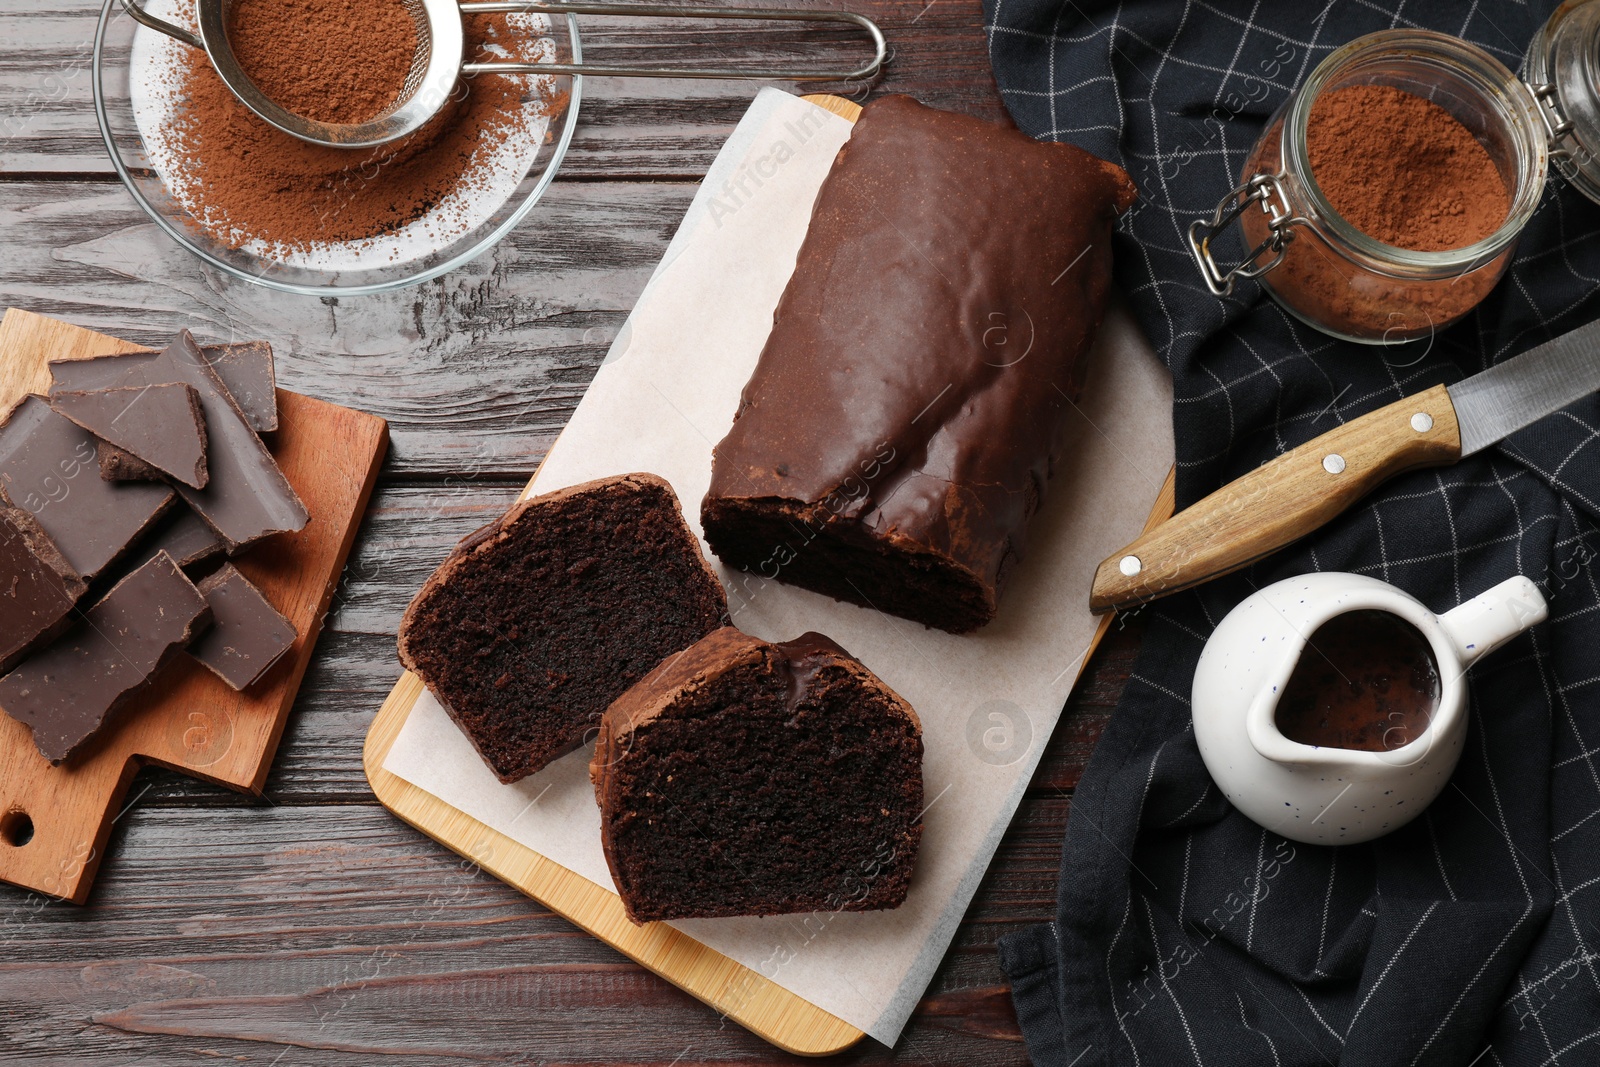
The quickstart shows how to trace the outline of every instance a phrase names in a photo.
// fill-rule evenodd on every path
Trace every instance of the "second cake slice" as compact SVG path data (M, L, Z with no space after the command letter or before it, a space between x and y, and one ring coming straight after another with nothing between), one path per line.
M605 854L628 917L637 924L655 920L871 910L898 907L906 898L922 834L923 750L920 722L912 707L844 649L817 632L781 644L764 641L729 626L719 630L655 669L607 709L591 765Z
M399 656L406 667L419 675L503 782L516 782L581 744L608 705L666 657L688 647L723 623L727 612L724 591L687 526L670 484L652 474L629 474L578 485L521 502L500 519L463 540L416 595L400 625Z

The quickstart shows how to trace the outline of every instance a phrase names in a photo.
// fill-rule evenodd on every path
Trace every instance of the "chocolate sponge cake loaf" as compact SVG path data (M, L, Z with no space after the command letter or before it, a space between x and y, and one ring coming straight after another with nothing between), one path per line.
M399 656L406 667L420 676L502 782L514 782L540 769L591 736L606 706L659 662L722 625L727 613L724 591L684 521L671 485L652 474L629 474L578 485L520 502L500 519L464 539L419 591L404 616L399 633Z
M1042 144L1010 129L893 96L869 103L820 190L808 232L757 366L744 390L732 429L716 448L710 489L702 504L702 525L711 548L729 565L954 632L971 631L993 618L1005 580L1023 554L1024 529L1041 502L1083 374L1082 363L1107 306L1113 220L1136 196L1124 171L1068 144Z
M636 923L665 919L893 908L905 900L921 836L923 746L919 720L911 707L837 644L816 632L774 645L725 626L659 666L607 708L590 770L602 816L602 844L626 913Z

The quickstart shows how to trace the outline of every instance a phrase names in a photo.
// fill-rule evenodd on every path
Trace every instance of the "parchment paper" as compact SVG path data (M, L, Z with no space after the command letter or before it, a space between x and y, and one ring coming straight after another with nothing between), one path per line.
M973 635L954 636L787 586L721 570L736 625L765 639L789 639L811 628L835 638L914 705L925 727L927 809L923 842L908 902L889 912L684 921L673 925L891 1046L938 965L1019 801L1080 669L1097 621L1085 606L1094 567L1140 531L1172 461L1170 381L1132 324L1119 311L1108 320L1094 355L1071 446L1029 534L1028 554L1006 593L998 619ZM807 225L817 190L851 124L781 91L764 88L717 158L653 278L535 481L535 493L631 470L653 471L671 481L696 532L699 503L708 486L712 448L730 426L740 392L754 366ZM418 702L385 762L386 769L603 887L614 888L600 846L598 812L587 775L588 750L576 752L515 786L499 784L431 695Z

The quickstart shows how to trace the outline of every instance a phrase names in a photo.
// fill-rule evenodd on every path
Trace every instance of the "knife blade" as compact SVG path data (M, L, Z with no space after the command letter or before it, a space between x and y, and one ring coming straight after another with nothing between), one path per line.
M1359 417L1273 459L1194 504L1100 563L1094 578L1089 605L1095 614L1124 609L1190 588L1243 567L1322 527L1392 476L1420 467L1449 465L1483 449L1600 388L1600 320L1575 329L1448 387L1436 386Z

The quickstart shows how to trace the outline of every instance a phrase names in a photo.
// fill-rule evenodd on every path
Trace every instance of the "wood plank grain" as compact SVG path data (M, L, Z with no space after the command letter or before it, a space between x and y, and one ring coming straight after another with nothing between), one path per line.
M0 177L44 173L113 175L94 117L88 57L100 6L96 0L56 0L42 5L23 0L0 0L0 16L7 28L7 58L0 71ZM565 177L696 177L702 175L762 83L592 78L585 84L579 129L561 173ZM979 0L800 0L800 6L853 9L879 20L893 50L886 74L872 92L907 92L932 105L997 118L1003 117L989 69ZM768 23L718 25L708 31L706 22L658 19L606 19L582 16L580 22L586 56L592 60L670 65L709 47L717 61L749 60L757 64L848 62L862 53L858 35L837 28L800 28ZM862 96L861 87L814 83L772 83L796 91ZM752 0L744 6L780 6L795 0Z
M409 473L464 477L514 474L527 478L570 415L663 252L694 191L686 184L575 183L555 188L536 212L492 252L441 279L401 292L341 300L291 296L233 279L206 267L160 232L118 188L94 182L0 183L0 288L12 304L148 345L163 345L181 328L190 328L201 342L268 339L278 356L279 385L308 395L333 397L390 422L394 466Z
M48 394L51 380L49 361L57 359L77 359L112 354L125 354L143 350L140 346L128 341L87 331L61 320L41 317L11 307L6 310L4 320L0 320L0 411L8 410L29 393Z
M585 1064L796 1063L737 1026L719 1026L716 1013L370 805L209 811L153 809L140 804L121 819L116 849L129 860L82 909L0 890L0 1026L4 1055L30 1062L105 1064L184 1062L194 1056L241 1057L259 1063L397 1065L464 1061ZM994 954L994 940L1008 929L1049 918L1066 799L1046 798L1024 803L957 939L896 1051L866 1041L830 1063L1026 1064Z

